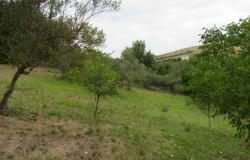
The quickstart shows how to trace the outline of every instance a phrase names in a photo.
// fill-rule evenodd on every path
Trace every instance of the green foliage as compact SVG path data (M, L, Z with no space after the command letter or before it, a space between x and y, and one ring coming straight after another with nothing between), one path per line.
M135 57L132 51L132 49L128 48L127 48L123 51L122 56L122 58L114 61L114 66L113 66L120 76L121 85L127 87L127 89L131 89L131 87L135 85L138 86L144 86L145 82L145 79L149 71L149 69L142 64L140 64L138 60Z
M146 80L148 85L155 86L162 89L171 91L173 93L186 93L186 91L184 87L184 84L186 80L186 76L185 75L186 73L189 69L189 63L185 61L166 61L162 62L158 62L154 64L153 70L154 71L149 74Z
M145 41L134 41L132 48L125 48L122 53L121 59L114 60L114 67L116 71L120 74L121 82L124 85L129 89L133 86L137 86L144 87L150 89L156 89L156 88L160 89L169 90L174 93L185 93L186 91L182 84L186 81L184 74L188 69L188 63L184 61L178 61L154 62L154 56L151 51L145 52Z
M81 62L82 54L85 50L94 48L102 45L105 39L104 33L96 28L91 26L88 22L91 17L106 11L118 10L121 3L120 1L112 0L107 1L105 0L91 0L79 2L75 0L58 1L52 0L35 1L31 0L24 0L16 1L2 0L0 3L0 58L7 58L9 63L18 68L9 87L0 103L0 112L3 112L7 104L9 98L15 89L15 85L19 78L23 74L29 74L35 67L43 65L55 65L62 69L66 75L71 74L73 67L74 67ZM72 67L72 62L77 59L75 66Z
M122 51L121 55L121 59L131 62L131 63L135 61L136 59L135 54L134 56L133 49L128 47L127 47Z
M217 71L220 66L220 65L217 61L213 61L209 60L205 57L201 57L198 59L192 59L191 62L192 66L187 74L188 80L187 86L188 86L189 93L192 98L195 102L199 104L200 108L207 113L209 120L209 127L211 127L210 120L211 117L214 109L214 103L215 97L214 93L215 93L218 87L218 74L219 72L213 72L213 70L217 70Z
M237 128L239 137L244 136L248 132L248 141L250 141L250 102L250 88L249 90L250 83L249 78L250 65L249 57L250 49L249 45L250 39L250 19L243 19L238 24L232 23L220 28L214 27L210 29L206 29L204 34L201 37L203 44L204 53L198 57L197 62L194 66L189 81L189 83L196 99L199 99L199 102L203 104L211 104L214 108L216 115L222 115L227 116L231 125Z
M214 95L213 94L216 90L217 87L216 84L218 80L218 76L217 73L211 71L218 69L219 65L216 61L209 61L205 58L199 58L198 60L194 59L195 60L192 60L193 65L188 74L189 79L188 83L188 87L191 94L191 95L195 101L201 105L206 107L207 105L212 103L214 99Z
M84 62L84 71L83 76L85 81L84 82L87 87L88 87L89 91L99 96L103 96L107 95L112 94L116 91L115 90L117 79L117 74L112 68L112 66L109 58L105 55L101 55L97 54L92 58Z
M153 70L158 74L160 75L164 75L168 74L171 66L172 65L165 61L161 61L154 64L156 65L153 66Z
M142 64L144 60L145 51L146 47L145 42L140 40L136 40L138 41L133 42L132 49L134 55L137 59L139 62L139 64Z
M133 47L131 48L126 48L122 53L121 59L114 60L114 67L116 71L120 74L120 78L121 84L129 89L133 86L137 86L146 88L151 89L159 89L168 90L174 93L187 93L183 85L186 80L185 73L189 68L189 63L185 61L174 61L154 62L154 57L150 51L143 55L144 63L140 64L138 58L136 58ZM141 41L137 41L133 44L136 44L136 48L144 48L139 46L143 46Z
M7 64L8 62L7 56L1 51L0 52L0 64Z
M148 51L144 56L143 61L144 65L148 68L152 68L154 63L155 63L154 60L154 55L150 52L152 51Z
M85 61L84 64L84 68L83 75L84 83L87 87L89 91L95 95L95 99L94 100L95 104L95 108L94 117L96 117L98 110L99 102L100 98L107 95L111 95L116 93L116 88L118 76L116 72L113 70L111 61L110 60L106 55L96 54L90 59Z
M238 57L234 57L227 61L227 67L226 65L223 72L227 74L223 74L219 77L223 80L219 81L220 86L215 94L217 96L218 96L215 102L218 108L217 113L220 115L226 115L230 121L231 125L237 128L239 137L243 137L246 134L248 134L248 141L250 141L250 118L249 120L250 114L250 76L250 62L248 57L244 53Z
M119 73L120 77L121 85L127 87L127 89L131 89L131 88L136 82L137 80L137 83L139 78L138 75L140 66L139 65L138 61L132 61L120 60L116 60L114 66L115 70Z
M66 40L61 38L69 29L66 25L58 21L51 21L47 19L41 11L37 9L28 1L12 1L6 2L0 6L2 12L0 22L1 20L0 31L0 48L2 51L8 58L11 64L19 67L21 66L34 67L44 62L49 58L50 54L55 52L61 43L66 43ZM53 37L50 35L54 35Z
M131 62L131 63L137 60L139 63L139 65L143 64L148 68L152 68L154 63L154 55L150 52L152 51L146 51L146 45L144 41L138 40L134 42L133 43L131 48L128 47L123 50L121 54L121 58L124 60Z

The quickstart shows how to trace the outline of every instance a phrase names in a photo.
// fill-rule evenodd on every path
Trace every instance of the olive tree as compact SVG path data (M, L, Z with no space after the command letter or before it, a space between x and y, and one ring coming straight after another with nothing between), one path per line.
M7 104L9 98L14 90L18 78L23 74L29 74L34 68L43 64L47 64L51 58L65 53L64 51L66 50L70 53L70 49L65 49L75 47L80 48L95 46L95 44L89 34L89 20L96 15L105 12L119 9L120 1L110 0L82 0L84 1L70 0L61 1L53 0L11 0L13 1L5 0L0 0L0 46L1 54L5 55L9 63L17 68L17 70L13 77L10 85L0 103L0 113L4 110ZM99 43L103 39L99 39L95 42Z
M133 54L134 57L138 60L139 64L139 65L143 64L148 68L152 68L152 66L154 63L154 55L150 52L152 51L146 51L146 46L145 41L140 40L136 40L138 41L133 42L131 50L132 51L131 54ZM124 51L126 51L125 49Z
M67 39L59 38L67 35L69 30L67 26L60 22L56 21L51 21L45 16L28 1L6 1L1 3L0 35L0 47L2 51L8 59L11 65L15 66L17 70L12 79L11 83L4 96L0 104L0 111L4 111L3 110L7 103L9 98L13 91L16 83L21 74L28 74L36 67L46 62L52 53L56 51L61 43L66 43Z
M101 97L115 93L118 75L112 68L112 64L109 57L105 55L100 54L96 54L96 55L89 59L84 62L83 78L85 83L84 83L87 87L90 92L94 94L94 108L95 106L94 114L94 118L96 118L98 110L99 110L99 102Z

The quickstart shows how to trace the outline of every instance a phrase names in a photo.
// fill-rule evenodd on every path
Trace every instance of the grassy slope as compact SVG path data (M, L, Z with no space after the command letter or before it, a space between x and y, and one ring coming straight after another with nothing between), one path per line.
M144 90L140 89L134 89L133 91L119 90L119 95L112 97L106 97L102 102L100 115L98 121L93 121L91 117L93 110L91 106L91 96L84 88L61 80L43 70L33 72L31 76L23 76L17 84L17 88L9 103L10 113L9 117L0 117L0 159L67 159L181 159L205 159L250 159L249 148L245 145L244 140L234 138L235 131L224 120L218 119L213 120L213 125L212 129L207 129L207 117L191 101L188 97ZM9 81L10 75L13 74L13 69L5 66L0 66L0 97Z

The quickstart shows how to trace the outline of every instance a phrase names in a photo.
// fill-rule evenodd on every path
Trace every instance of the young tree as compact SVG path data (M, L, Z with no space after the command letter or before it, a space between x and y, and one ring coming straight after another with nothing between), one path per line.
M243 54L236 57L233 57L228 60L227 64L224 69L224 74L220 78L219 84L220 84L216 93L216 97L217 113L222 115L226 115L229 120L231 125L237 129L238 133L237 135L240 137L247 135L247 140L250 144L250 61L248 53L247 54Z
M85 84L90 92L94 94L94 104L95 108L94 113L94 119L95 117L96 119L99 108L99 102L100 98L104 96L113 94L115 92L116 88L117 80L118 76L116 72L114 71L112 67L112 63L110 62L110 58L105 55L97 54L85 62L83 73L83 76Z
M201 110L205 111L208 117L208 127L211 128L211 118L214 112L214 107L215 93L217 88L218 72L212 72L217 68L220 66L215 62L217 61L210 62L212 61L208 61L206 57L199 57L199 59L194 59L191 61L192 65L192 67L190 67L190 69L187 74L189 78L188 85L188 89L194 102L195 102L200 105Z
M208 82L210 83L210 79L212 79L213 83L211 83L212 91L209 87L209 94L213 95L212 102L216 115L222 115L227 116L231 125L237 128L238 134L241 137L248 133L247 140L249 143L250 141L250 79L249 75L250 69L250 20L249 18L242 20L238 23L232 23L220 28L214 27L210 29L206 29L204 33L201 38L202 38L204 54L199 58L206 72L201 73L202 80L206 80L206 75L211 75ZM203 90L207 91L205 84L201 86L201 91ZM202 92L195 92L195 94L199 94ZM202 100L203 104L207 100ZM199 85L194 84L196 88ZM211 68L210 66L216 66ZM205 59L205 61L201 60Z
M120 1L110 0L109 1L103 0L86 0L79 2L75 0L64 1L46 0L41 1L29 0L15 0L11 1L7 0L2 0L0 3L0 50L8 59L9 63L18 68L0 104L0 112L2 112L6 106L9 98L14 90L18 78L23 74L28 74L36 67L42 64L46 64L51 57L59 54L63 54L66 52L62 52L62 48L71 48L72 46L83 47L90 44L94 44L86 33L89 33L88 22L91 17L104 12L119 9ZM103 39L97 39L98 43Z

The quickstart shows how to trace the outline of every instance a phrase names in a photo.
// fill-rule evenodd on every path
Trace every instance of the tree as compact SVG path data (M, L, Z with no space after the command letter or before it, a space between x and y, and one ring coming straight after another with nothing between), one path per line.
M128 47L127 47L122 51L121 56L121 58L122 60L131 62L131 63L135 61L136 60L138 59L136 58L132 48Z
M118 71L120 73L120 77L121 77L123 82L125 82L125 85L128 90L131 90L132 85L140 83L142 77L140 77L141 73L140 71L142 70L143 66L138 64L140 63L136 60L131 62L132 61L121 60Z
M86 47L91 47L101 43L102 38L98 38L94 43L87 33L94 32L100 35L98 31L94 29L92 31L86 26L90 26L88 22L90 18L98 14L105 12L119 9L120 1L110 0L109 1L103 0L87 0L80 2L73 0L62 1L48 0L41 1L31 0L23 0L15 1L2 0L0 3L0 50L8 59L10 64L18 68L13 78L9 87L0 103L0 112L2 112L5 108L9 98L14 90L18 78L23 74L28 74L37 66L48 63L50 58L64 53L61 49L70 48L74 46L81 48Z
M236 128L238 132L237 136L242 137L247 134L247 140L250 144L250 80L250 62L249 55L243 54L236 57L233 57L228 60L227 64L224 69L224 74L221 75L219 83L220 87L218 89L216 93L216 97L217 113L220 115L226 115L228 118L231 125Z
M83 73L84 73L83 76L85 84L90 92L94 94L94 104L95 108L94 113L94 118L96 118L99 108L99 101L101 97L112 94L114 93L116 89L117 79L118 78L117 73L113 70L111 61L110 60L106 55L97 54L85 62Z
M121 77L121 81L127 86L127 89L131 89L132 84L138 86L152 89L159 88L166 90L170 90L174 93L184 93L185 91L183 86L184 78L183 73L187 71L188 66L186 62L175 61L157 62L154 61L154 55L149 51L145 51L145 43L142 41L135 41L132 47L128 47L123 50L121 55L121 59L114 64L116 64L115 68ZM138 55L136 57L136 51L141 50L141 54L143 52L141 59L143 63L139 63ZM142 49L137 49L141 47Z
M121 58L119 62L116 67L116 69L120 76L123 85L125 85L128 90L131 90L132 85L136 83L140 83L142 79L142 77L141 76L144 65L140 64L138 58L137 60L136 54L134 51L133 47L128 47L124 49L121 54Z
M217 88L218 72L213 72L217 67L218 69L218 63L215 62L217 61L210 62L212 61L208 61L206 57L199 57L199 60L195 59L191 60L192 66L188 72L189 81L188 82L188 89L193 100L198 104L199 104L201 109L206 112L206 113L208 117L208 127L211 128L211 118L213 114L214 110L214 106L215 94Z
M250 80L250 63L250 18L240 20L239 23L233 23L229 24L224 27L217 28L216 26L210 29L205 29L204 33L201 37L203 43L202 48L204 52L198 59L202 64L201 66L207 71L200 74L202 78L201 80L206 82L206 78L208 78L208 83L212 82L211 85L212 89L208 88L206 84L201 85L201 90L208 92L207 94L212 95L212 103L214 107L215 115L223 115L228 118L230 125L237 128L238 136L241 137L248 133L247 141L250 142ZM203 94L199 92L195 92L196 95ZM207 100L203 99L203 103L207 102ZM196 83L194 87L199 87ZM193 81L192 77L190 80Z
M148 68L152 68L154 63L154 55L150 52L152 51L150 51L146 52L146 54L144 56L143 61L144 65Z
M169 63L165 61L159 61L161 62L156 62L153 66L153 70L158 74L163 76L164 75L168 74L170 70L170 66L171 67Z
M144 62L144 58L146 46L144 41L140 41L138 40L134 42L133 43L132 48L134 56L138 59L140 65L141 64Z
M10 85L3 98L0 104L0 111L3 111L7 103L9 98L13 91L16 83L21 74L28 74L37 66L46 61L49 57L51 53L57 50L58 44L62 43L66 43L66 39L60 39L59 36L63 36L68 31L68 27L59 22L49 20L38 10L28 1L7 1L1 5L1 16L0 37L1 45L0 47L3 52L8 58L11 64L17 67L17 70L12 80ZM55 38L50 37L55 34Z
M184 83L186 83L186 76L185 76L189 69L190 63L189 65L188 61L183 61L167 60L169 61L165 61L155 62L152 68L152 69L154 73L149 76L149 83L151 80L151 85L162 89L171 91L172 93L176 93L185 94L186 92L186 90L184 86Z

